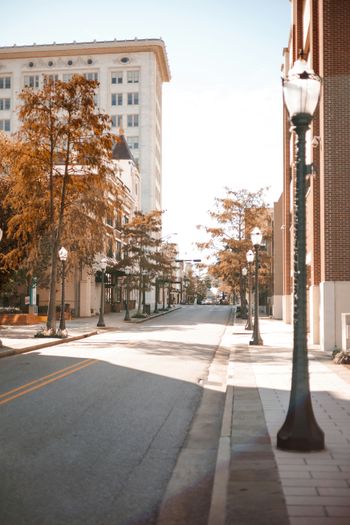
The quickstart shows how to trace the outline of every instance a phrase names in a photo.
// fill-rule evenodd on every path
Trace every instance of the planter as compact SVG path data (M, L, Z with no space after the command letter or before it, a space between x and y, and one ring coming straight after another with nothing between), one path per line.
M17 314L0 314L0 325L27 325L38 324L42 322L42 318L36 315L32 314L26 314L21 313Z

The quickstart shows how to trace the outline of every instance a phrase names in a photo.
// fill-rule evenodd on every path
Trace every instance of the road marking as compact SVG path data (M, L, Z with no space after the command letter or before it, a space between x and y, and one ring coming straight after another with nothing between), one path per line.
M99 361L95 359L87 359L74 364L55 372L11 390L0 395L0 405L5 404L26 394L39 389L53 382L73 374Z

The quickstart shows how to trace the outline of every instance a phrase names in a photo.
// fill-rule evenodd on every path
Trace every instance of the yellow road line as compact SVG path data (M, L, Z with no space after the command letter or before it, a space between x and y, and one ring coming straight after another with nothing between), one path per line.
M0 405L5 404L13 400L26 394L39 389L46 385L70 375L87 367L99 361L95 359L90 359L81 361L75 364L55 372L14 389L0 395L0 398L4 398L0 401Z

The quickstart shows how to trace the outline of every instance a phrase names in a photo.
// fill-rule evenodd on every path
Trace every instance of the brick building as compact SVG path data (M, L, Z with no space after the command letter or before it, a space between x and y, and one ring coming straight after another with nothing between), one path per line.
M307 249L306 256L308 276L308 320L311 343L320 344L322 349L328 351L341 347L341 313L350 311L350 78L350 0L291 0L292 23L288 47L284 49L283 75L286 75L301 50L309 64L322 79L321 99L307 138L307 163L313 163L313 174L308 177L306 197L307 215ZM283 319L287 322L292 322L293 256L293 192L295 180L294 156L295 152L295 134L290 132L290 124L286 109L284 109L284 179L282 200L283 264L283 297L282 301Z

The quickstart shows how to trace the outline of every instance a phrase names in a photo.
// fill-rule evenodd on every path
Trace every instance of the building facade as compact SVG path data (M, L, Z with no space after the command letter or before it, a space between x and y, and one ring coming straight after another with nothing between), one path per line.
M101 259L106 259L107 267L105 272L104 303L104 309L106 313L125 309L126 294L126 277L124 272L117 269L117 265L121 261L123 248L121 234L122 226L133 218L136 211L140 210L141 202L140 186L141 187L140 177L137 166L123 133L116 140L112 152L113 174L113 183L117 186L121 202L121 208L116 209L114 217L107 217L106 221L107 233L105 241L107 251L103 254L96 254L94 267L79 266L73 267L66 277L65 296L66 309L76 317L86 317L98 315L101 302L101 288L102 284L100 266ZM46 313L49 297L49 289L41 287L30 292L29 312ZM24 307L25 290L19 288L18 292L21 303L17 306ZM60 283L57 283L56 294L56 304L59 305L60 295ZM129 296L131 304L135 304L135 293L131 292Z
M75 72L100 83L96 95L96 105L104 112L110 115L112 120L112 132L123 128L130 149L139 166L142 179L141 200L142 211L161 210L162 173L162 83L171 80L164 42L159 39L133 40L61 44L0 47L0 130L10 133L16 131L19 125L16 109L18 105L18 95L24 87L40 88L46 74L55 80L69 80Z
M307 137L307 162L312 164L312 172L307 181L306 205L307 209L307 246L308 324L311 343L320 344L322 350L329 351L341 347L341 314L350 312L350 208L349 204L350 192L350 40L349 36L350 18L350 2L346 0L291 0L292 21L288 47L284 49L283 74L287 74L301 50L308 63L322 79L322 88L320 102ZM283 318L286 322L292 322L293 256L293 239L294 229L293 218L295 175L295 134L291 132L287 112L284 108L284 180L282 200L283 264L283 298L282 302Z

